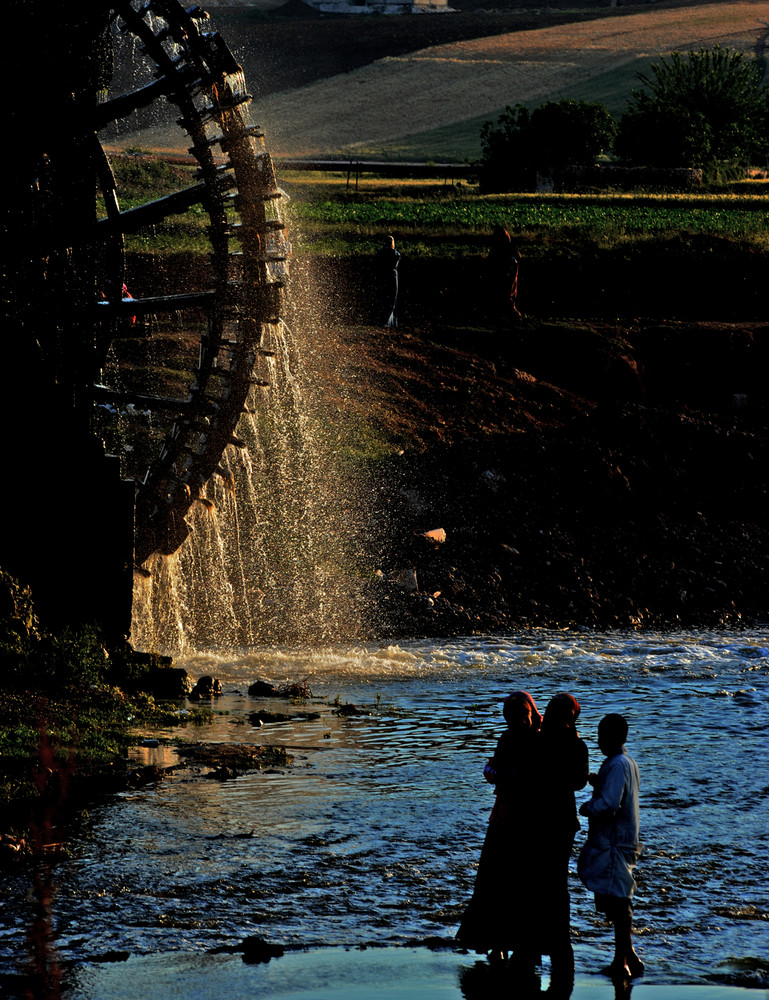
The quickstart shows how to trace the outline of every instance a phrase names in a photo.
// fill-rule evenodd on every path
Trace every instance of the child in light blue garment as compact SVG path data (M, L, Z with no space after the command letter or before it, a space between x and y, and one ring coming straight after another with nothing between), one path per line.
M632 872L642 848L639 838L639 798L640 776L636 762L625 752L624 745L628 731L627 721L620 714L609 714L602 719L598 728L598 745L606 757L597 775L589 777L594 790L591 799L582 805L579 812L589 819L588 837L579 857L578 873L585 886L595 893L596 910L605 914L615 927L615 957L607 971L614 977L628 978L642 974L644 966L632 945L632 897L636 885Z

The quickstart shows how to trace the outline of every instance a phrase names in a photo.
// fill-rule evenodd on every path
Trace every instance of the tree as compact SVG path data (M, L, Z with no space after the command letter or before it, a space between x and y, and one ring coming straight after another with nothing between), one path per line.
M651 66L650 74L638 74L644 89L635 90L621 119L615 149L620 157L643 165L677 167L708 167L718 163L747 163L763 161L769 154L769 90L762 84L763 70L758 60L719 46L683 54L675 52Z
M592 165L597 157L609 150L613 143L617 127L608 109L602 103L570 100L563 100L558 102L548 102L535 109L531 116L529 139L532 151L539 166L550 168L572 165Z
M531 112L521 104L506 108L495 124L486 121L481 131L482 157L482 184L485 190L508 190L519 184L530 186L537 171L550 173L555 169L571 165L592 164L595 158L610 149L616 132L616 124L604 104L584 101L563 100L556 102L547 102Z
M480 177L482 189L488 191L500 191L509 190L520 182L527 169L526 158L526 137L530 123L530 113L525 106L518 104L513 107L507 106L497 120L496 126L489 120L482 126L481 133L482 152Z

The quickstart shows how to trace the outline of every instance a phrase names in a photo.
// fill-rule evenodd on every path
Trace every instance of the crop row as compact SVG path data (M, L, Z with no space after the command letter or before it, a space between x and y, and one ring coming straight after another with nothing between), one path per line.
M387 229L433 231L486 231L500 224L520 232L553 229L601 230L649 235L668 233L672 231L735 237L766 237L769 233L769 212L752 208L734 207L727 202L707 202L678 205L674 203L641 204L601 203L577 200L498 200L474 199L458 201L399 201L343 202L331 201L294 203L292 207L297 220L324 228L344 227L353 232L377 231Z

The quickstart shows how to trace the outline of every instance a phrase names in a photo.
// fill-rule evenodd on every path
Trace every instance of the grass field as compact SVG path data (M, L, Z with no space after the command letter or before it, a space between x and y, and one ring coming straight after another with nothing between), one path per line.
M259 53L267 51L270 35L265 24L265 40L259 41L259 21L223 19L222 34L230 30L233 47L243 61L249 81L257 76L255 115L265 128L273 154L399 159L472 160L479 154L479 126L516 102L536 105L550 98L573 97L602 101L619 113L636 81L636 72L669 51L723 44L751 53L763 50L769 23L769 0L738 0L670 8L616 9L615 15L575 21L513 31L505 20L489 20L497 34L465 38L465 14L387 18L356 17L307 26L301 21L287 23L284 34L272 39L284 49L269 54L270 65L281 68L281 90L264 84L265 70L259 71ZM138 143L152 149L186 148L187 138L160 126L140 136ZM441 43L426 44L426 22L441 22L432 29ZM339 59L333 58L335 24L339 24ZM305 84L301 67L306 61L313 79ZM122 139L124 144L138 144L136 135ZM482 32L476 13L473 32ZM315 48L326 48L322 60ZM456 40L446 40L453 29Z
M503 225L531 245L526 256L549 255L556 244L576 248L586 243L606 249L633 244L708 237L752 248L757 252L769 254L769 180L735 182L731 190L681 193L615 192L580 194L519 193L481 196L471 183L447 184L440 180L398 180L362 174L356 190L347 185L346 173L291 172L281 179L291 195L289 218L297 251L328 254L360 253L361 239L378 242L386 233L408 243L409 251L424 256L474 256L487 253L488 236L496 225Z

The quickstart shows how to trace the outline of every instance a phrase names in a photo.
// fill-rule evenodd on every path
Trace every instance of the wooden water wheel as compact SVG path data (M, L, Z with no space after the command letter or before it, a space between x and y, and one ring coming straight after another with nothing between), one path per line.
M100 127L163 95L181 110L180 123L192 140L190 152L198 162L199 183L123 214L113 187L107 190L108 217L96 225L106 246L123 236L191 205L201 203L210 218L210 287L168 296L125 301L120 298L101 300L98 310L109 318L128 310L132 314L205 306L208 322L187 398L177 400L142 398L142 406L172 408L177 414L161 451L139 486L137 501L136 558L140 564L155 550L169 555L189 533L184 516L208 479L217 472L224 449L231 443L251 385L265 325L280 322L283 282L275 267L285 262L284 226L276 207L281 197L261 130L247 119L250 98L239 66L218 34L206 31L207 22L200 10L185 11L176 0L150 0L144 4L125 2L114 6L123 31L135 34L156 66L157 80L130 94L118 96L96 107ZM115 290L123 287L119 270L110 286ZM109 399L110 394L101 390L96 396Z
M176 0L122 0L109 3L53 4L40 0L9 0L9 37L37 31L41 61L33 74L21 56L5 61L5 93L27 89L25 113L11 111L11 128L25 135L10 184L3 259L6 336L11 338L10 367L19 369L12 399L6 392L0 417L5 427L1 460L26 462L9 422L20 419L42 429L73 455L94 451L94 407L135 405L164 415L164 439L135 485L134 561L141 565L153 552L173 553L190 531L184 516L218 468L227 445L238 445L236 427L252 385L259 380L265 330L280 322L288 245L280 212L281 195L261 130L249 118L250 99L242 73L228 47L199 8L186 9ZM176 110L196 167L190 183L154 201L124 210L102 138L114 125L168 101ZM187 309L206 316L197 359L189 373L187 390L177 396L142 394L103 384L102 370L110 348L125 328L125 317L183 315ZM206 213L209 250L202 279L190 287L148 297L128 298L125 293L125 240L194 205ZM112 91L111 38L129 38L145 70L139 86L116 93ZM40 491L50 483L30 460L28 477ZM18 561L12 542L0 551L0 563ZM94 204L94 186L100 188L105 211L100 218ZM44 121L30 122L30 106L44 112ZM121 511L113 511L115 519L125 518L125 489ZM82 469L96 468L90 457L83 457ZM109 511L99 531L109 533ZM111 498L94 504L101 511Z

